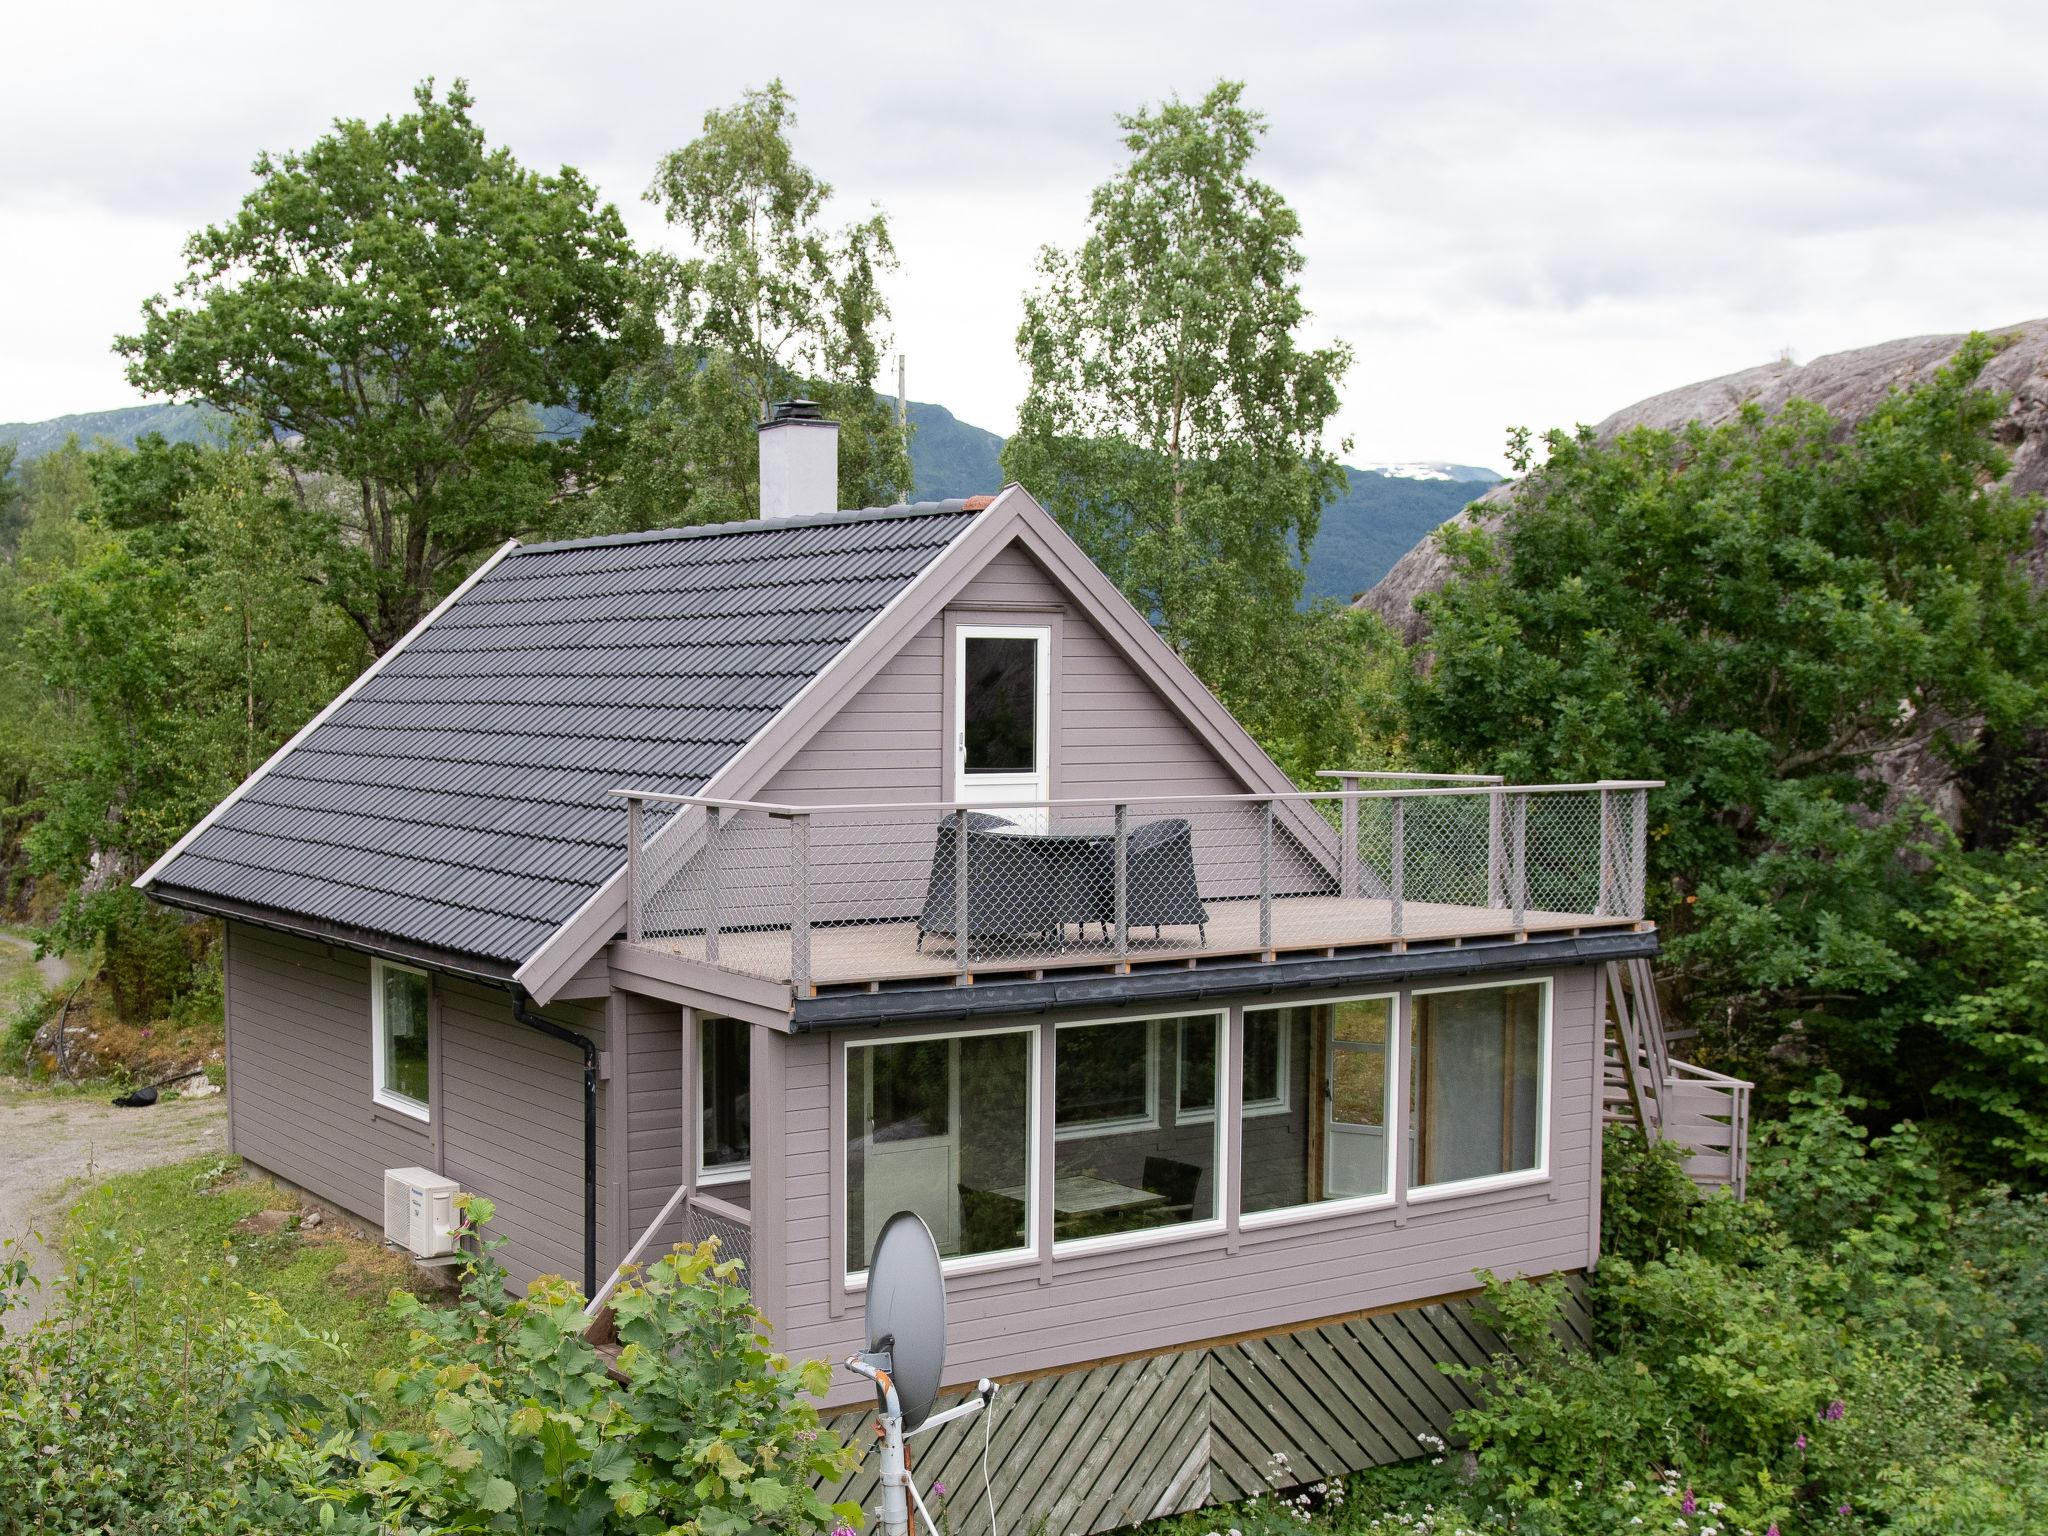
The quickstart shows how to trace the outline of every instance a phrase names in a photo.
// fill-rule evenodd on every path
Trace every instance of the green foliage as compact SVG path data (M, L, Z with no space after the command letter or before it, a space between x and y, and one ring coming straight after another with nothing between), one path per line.
M321 1385L318 1372L339 1350L334 1338L301 1328L275 1301L242 1290L226 1254L182 1273L176 1286L155 1284L143 1255L116 1232L91 1231L75 1244L51 1314L26 1331L0 1337L0 1513L34 1512L34 1530L56 1536L159 1532L195 1536L327 1530L346 1536L369 1536L375 1524L359 1517L322 1518L318 1496L307 1497L362 1440L362 1405ZM26 1276L23 1267L0 1262L0 1313Z
M1032 379L1003 458L1006 473L1029 486L1193 667L1233 707L1286 718L1279 735L1305 735L1327 699L1272 689L1276 670L1290 683L1314 674L1344 650L1345 632L1328 620L1296 622L1301 576L1294 553L1313 544L1320 509L1345 483L1334 452L1323 440L1351 354L1343 344L1310 350L1297 337L1309 316L1300 294L1300 222L1282 196L1248 172L1265 120L1241 103L1242 85L1222 81L1195 105L1176 100L1119 119L1130 161L1091 197L1089 235L1077 252L1044 248L1017 342Z
M430 80L415 91L415 111L374 124L346 118L305 151L256 158L257 184L234 219L191 236L175 298L147 302L142 331L118 341L138 388L209 404L290 440L296 515L318 536L328 593L380 654L414 624L434 596L504 537L549 527L560 490L591 477L611 438L603 427L561 439L538 431L531 412L559 407L596 410L606 380L652 348L653 332L636 322L641 276L620 217L573 168L540 176L486 143L462 82L437 98Z
M1853 1118L1866 1107L1823 1074L1763 1140L1748 1205L1697 1193L1669 1148L1648 1149L1634 1132L1610 1133L1603 1203L1606 1251L1591 1286L1595 1347L1568 1348L1556 1323L1564 1285L1485 1279L1487 1317L1509 1348L1486 1368L1446 1367L1478 1390L1481 1400L1452 1423L1476 1459L1469 1483L1435 1466L1351 1491L1353 1511L1432 1505L1472 1529L1567 1533L1622 1530L1675 1504L1690 1529L1812 1531L2040 1528L2048 1510L2038 1479L2044 1448L2043 1342L2048 1342L2048 1285L2037 1255L2048 1230L2048 1200L2017 1200L1997 1188L1958 1203L1947 1197L1931 1144L1908 1124L1874 1137ZM1677 1530L1669 1507L1655 1523Z
M833 188L796 159L789 135L796 122L793 99L778 80L746 93L735 106L706 112L699 138L663 157L647 196L689 237L695 253L683 260L655 259L656 302L673 344L662 358L613 381L614 406L625 427L624 452L600 496L603 526L642 529L758 516L758 425L776 399L802 396L817 400L839 424L840 505L854 507L889 504L912 483L907 444L890 407L875 394L889 315L879 282L897 264L887 221L881 211L834 231L823 220Z
M521 1300L506 1300L500 1274L487 1261L469 1269L458 1306L435 1310L403 1296L394 1303L393 1322L410 1329L415 1355L409 1365L384 1377L399 1402L421 1412L427 1430L383 1433L363 1481L384 1515L438 1529L544 1532L660 1531L683 1526L714 1536L821 1530L860 1519L858 1509L825 1507L811 1486L812 1479L844 1474L852 1462L802 1394L823 1392L829 1375L821 1364L796 1369L769 1348L734 1261L719 1262L708 1244L671 1252L612 1297L620 1337L619 1384L584 1336L583 1297L564 1280L542 1276ZM489 1219L488 1202L474 1202L478 1225Z
M1909 1059L1936 1064L1926 1091L1953 1119L1955 1154L1964 1167L1980 1175L2020 1177L2038 1185L2048 1174L2048 846L2024 837L2001 854L1971 856L1952 851L1941 860L1925 902L1900 914L1920 960L1917 976L1885 1009L1894 1037Z
M1992 434L2005 402L1976 384L1993 346L1974 336L1932 383L1893 397L1846 431L1819 409L1796 401L1771 418L1753 407L1724 427L1629 431L1610 444L1554 432L1497 539L1467 526L1443 535L1458 575L1424 605L1434 629L1406 695L1416 756L1430 767L1480 765L1518 779L1665 778L1652 809L1652 901L1692 991L1722 1007L1739 1035L1749 1016L1773 1032L1792 1015L1898 979L1887 901L1904 879L1893 858L1915 826L1868 815L1886 797L1879 764L1907 753L1963 754L1976 718L2000 729L2040 721L2048 704L2048 611L2025 574L2035 503L1997 485L2008 463Z

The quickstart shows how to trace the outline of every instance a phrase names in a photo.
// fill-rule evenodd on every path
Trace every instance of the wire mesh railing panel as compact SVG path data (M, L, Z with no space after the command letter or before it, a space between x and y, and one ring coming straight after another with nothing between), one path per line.
M736 1259L751 1269L751 1229L749 1225L708 1209L693 1199L686 1202L682 1230L682 1242L693 1245L715 1238L720 1259Z
M1484 787L1472 791L1170 798L1018 804L777 807L690 804L668 818L634 857L629 933L685 957L750 975L817 984L1106 962L1139 963L1217 952L1254 953L1499 931L1576 914L1614 918L1641 915L1646 799L1641 790L1596 788L1555 793Z

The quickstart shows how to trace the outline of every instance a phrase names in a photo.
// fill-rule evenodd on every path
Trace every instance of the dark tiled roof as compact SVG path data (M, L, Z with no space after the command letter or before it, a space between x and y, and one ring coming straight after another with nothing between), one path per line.
M530 956L624 861L624 808L608 791L620 785L683 793L697 792L978 514L957 500L810 520L738 524L520 548L507 555L156 874L156 887L273 911L512 965Z

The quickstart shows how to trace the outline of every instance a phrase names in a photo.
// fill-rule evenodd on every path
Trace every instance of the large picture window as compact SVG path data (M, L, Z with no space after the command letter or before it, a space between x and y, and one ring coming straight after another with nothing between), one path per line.
M1413 1187L1423 1189L1531 1172L1544 1166L1548 988L1536 982L1414 994L1411 1063Z
M1158 1122L1158 1057L1153 1020L1140 1020L1062 1029L1056 1034L1055 1126L1062 1138L1154 1127ZM1212 1089L1215 1075L1213 1059L1208 1065ZM1203 1035L1213 1045L1213 1027Z
M1394 1026L1394 999L1384 996L1246 1012L1246 1121L1242 1136L1242 1210L1249 1215L1385 1196L1391 1187L1390 1129L1395 1100L1388 1058ZM1278 1071L1279 1111L1253 1114L1254 1066L1262 1089L1271 1090L1269 1072Z
M1062 1242L1154 1231L1213 1221L1219 1217L1221 1129L1213 1108L1223 1093L1224 1025L1219 1015L1197 1015L1156 1020L1060 1025L1055 1032L1053 1105L1057 1130L1053 1175L1054 1238ZM1200 1105L1183 1116L1177 1107L1185 1100ZM1206 1084L1195 1086L1189 1073L1206 1073Z
M387 962L372 961L373 1068L373 1099L380 1104L422 1121L430 1118L430 980L425 972Z
M725 1186L720 1197L744 1201L743 1185L750 1175L751 1137L750 1114L750 1027L740 1020L710 1017L700 1022L700 1074L699 1183Z
M958 1259L1032 1249L1030 1225L1032 1142L1035 1100L1034 1031L1013 1030L848 1046L846 1061L847 1271L863 1273L881 1228L896 1211L915 1211L929 1226L944 1257Z

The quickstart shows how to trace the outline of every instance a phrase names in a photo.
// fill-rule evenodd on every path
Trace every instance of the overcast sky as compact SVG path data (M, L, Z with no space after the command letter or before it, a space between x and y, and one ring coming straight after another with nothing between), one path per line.
M1318 4L863 5L525 4L163 5L34 6L11 11L0 113L0 422L133 403L108 340L134 324L140 299L176 282L183 234L234 212L256 150L304 147L335 117L401 112L417 78L466 76L485 130L535 168L577 165L614 199L641 241L668 238L642 194L657 156L693 137L704 111L777 74L798 98L798 153L836 186L842 218L878 202L892 218L903 263L890 296L913 395L1005 432L1023 385L1012 339L1037 246L1081 237L1088 194L1120 161L1114 113L1239 76L1271 125L1257 168L1301 213L1314 329L1357 349L1337 427L1356 462L1432 457L1498 466L1504 427L1592 421L1642 396L1792 352L1798 359L1902 335L1997 325L2048 313L2048 157L2041 153L2048 8L2040 5Z

